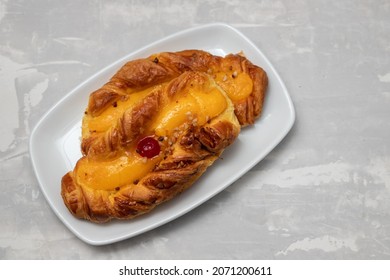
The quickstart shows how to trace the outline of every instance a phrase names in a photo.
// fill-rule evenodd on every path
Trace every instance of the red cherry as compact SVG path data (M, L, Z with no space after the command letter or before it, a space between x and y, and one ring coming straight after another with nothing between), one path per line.
M151 136L147 136L147 137L141 139L138 143L136 151L143 157L151 158L158 155L160 152L160 146L157 140Z

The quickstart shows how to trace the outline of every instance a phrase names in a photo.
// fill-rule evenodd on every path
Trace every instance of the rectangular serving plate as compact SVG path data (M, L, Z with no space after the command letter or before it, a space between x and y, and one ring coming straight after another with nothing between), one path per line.
M231 26L220 23L215 23L185 30L153 43L118 60L85 81L69 93L44 115L32 132L30 139L30 154L34 170L41 189L50 206L61 221L79 238L88 244L97 245L104 245L120 241L140 234L169 222L181 216L198 206L223 190L230 185L263 159L287 134L295 121L295 111L287 90L283 82L272 65L262 52L247 38L240 32ZM111 78L123 64L130 60L146 57L154 53L166 51L177 51L186 49L201 49L216 55L224 56L230 53L236 53L243 51L247 58L255 64L260 66L267 72L269 80L269 86L261 118L257 120L254 126L244 128L235 143L224 151L223 160L216 161L193 186L172 200L161 205L150 213L129 221L115 221L104 224L96 224L73 217L64 204L60 194L61 177L74 168L76 162L81 156L80 148L81 122L88 100L90 93L99 88Z

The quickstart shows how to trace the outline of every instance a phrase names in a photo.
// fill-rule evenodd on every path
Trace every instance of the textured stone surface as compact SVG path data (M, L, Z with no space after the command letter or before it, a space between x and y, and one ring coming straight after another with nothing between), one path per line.
M283 1L145 1L0 1L0 181L0 259L390 259L390 16L390 1L311 1L305 0ZM286 138L261 162L239 180L221 193L186 215L163 226L128 240L107 246L95 247L85 244L72 234L53 213L41 192L31 166L28 148L30 132L42 115L73 88L103 67L140 47L183 29L212 22L225 22L239 29L257 45L272 62L286 84L295 105L297 116L296 123Z

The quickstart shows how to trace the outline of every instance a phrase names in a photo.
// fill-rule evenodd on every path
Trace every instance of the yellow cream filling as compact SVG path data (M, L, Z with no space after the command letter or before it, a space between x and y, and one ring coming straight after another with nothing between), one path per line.
M217 116L226 109L227 105L226 98L221 92L220 90L215 87L209 90L191 89L190 88L186 94L179 96L179 98L167 104L161 111L152 125L154 128L156 135L163 136L168 136L177 128L186 123L191 123L199 125L205 124L208 120Z
M142 178L148 171L152 170L157 162L161 160L161 156L157 156L151 159L147 159L142 157L134 151L129 155L123 155L110 161L95 161L91 160L87 157L83 157L77 164L77 180L78 184L101 190L113 190L118 187L131 183L136 183L136 181Z
M215 78L216 81L227 94L232 101L238 101L246 98L250 95L253 90L253 81L247 73L227 72L229 73L221 72L217 72Z
M140 91L132 93L126 100L119 100L115 102L115 107L114 104L110 106L105 110L97 117L86 116L84 120L83 131L83 135L87 135L91 132L104 132L111 128L113 123L116 123L119 118L123 115L125 111L133 107L137 104L149 94L157 87L152 87L147 89Z

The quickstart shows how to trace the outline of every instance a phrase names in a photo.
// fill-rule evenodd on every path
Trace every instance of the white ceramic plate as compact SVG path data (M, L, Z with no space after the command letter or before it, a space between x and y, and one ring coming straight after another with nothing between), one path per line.
M80 85L68 94L47 113L39 122L31 134L30 143L30 150L33 167L43 193L53 210L59 218L72 232L82 240L90 244L97 245L109 244L135 236L164 224L190 211L226 188L260 161L283 139L293 125L295 118L294 108L287 91L281 79L271 64L261 51L249 40L237 30L225 24L211 24L183 31L156 42L128 55L100 71ZM65 206L60 195L60 182L63 175L74 167L75 163L81 156L80 149L81 121L90 93L103 85L126 61L147 56L157 52L182 50L185 49L202 49L217 55L223 55L243 51L252 62L260 66L267 72L269 79L269 87L263 112L261 117L254 126L243 129L236 142L223 153L223 161L217 161L191 188L172 200L158 207L150 213L129 221L114 221L106 224L100 225L74 218L69 212Z

